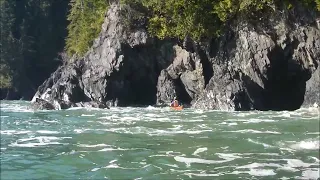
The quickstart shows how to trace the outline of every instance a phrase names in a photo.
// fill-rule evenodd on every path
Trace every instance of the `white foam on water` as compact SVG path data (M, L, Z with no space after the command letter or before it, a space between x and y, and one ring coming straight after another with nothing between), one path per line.
M161 122L171 122L172 119L165 117L159 117L155 118L150 119L152 118L148 119L151 120Z
M290 146L290 148L297 150L319 150L320 148L320 140L304 140L306 141L301 141Z
M308 132L310 133L305 133L308 135L320 135L320 132Z
M17 104L7 104L1 103L1 111L6 112L34 112L34 110L29 108L27 107L29 106L25 106Z
M164 136L169 135L169 136L177 134L188 134L192 135L196 134L200 134L204 132L212 132L212 130L211 129L197 130L192 129L186 130L164 130L151 128L143 127L137 126L139 127L135 127L125 128L123 127L117 128L103 129L103 131L114 132L118 133L137 134L146 134L150 136Z
M169 128L166 129L173 130L178 130L182 128L184 126L182 125L172 125L175 127Z
M199 109L197 109L193 112L196 114L200 114L204 113L204 111Z
M252 169L256 168L271 167L282 168L282 166L278 164L272 163L252 163L250 164L236 167L236 169Z
M109 165L103 168L111 169L114 168L120 168L120 166L116 164L111 164Z
M19 131L15 130L1 130L1 132L0 130L1 134L8 135L13 135L24 134L28 134L32 132L32 131L23 130Z
M149 113L142 115L145 117L160 117L159 114Z
M233 123L229 123L228 126L234 126L239 124L235 122L234 122Z
M236 112L232 114L239 117L244 117L256 114L258 113L256 111L252 111L250 112Z
M283 117L290 118L291 117L291 113L287 111L284 111L280 112L281 113L277 116L279 117Z
M57 142L57 140L68 139L73 138L71 137L62 137L44 136L39 136L37 137L27 138L19 139L14 143L13 143L8 146L17 147L34 147L41 146L52 145L63 144L67 144L65 143L61 143ZM27 142L29 141L37 141L35 142L24 143L22 142Z
M200 134L204 132L212 132L212 130L185 130L173 131L157 130L153 132L152 131L147 134L152 136L153 135L159 136L168 135L183 134L190 134L188 135Z
M163 165L175 168L179 168L180 167L176 164L168 164L160 163Z
M309 158L315 160L316 163L319 163L320 161L319 159L315 157L309 156Z
M308 179L308 180L312 179L316 180L320 178L320 169L316 169L312 168L314 169L308 169L302 172L302 176L301 179Z
M2 119L3 118L7 118L11 116L5 116L1 115L0 118Z
M232 174L248 173L254 176L260 176L258 171L259 171L263 172L263 174L271 175L274 173L266 173L262 171L266 171L265 170L269 171L270 170L264 168L267 167L278 168L275 170L280 171L296 172L300 170L296 168L307 168L311 166L318 166L318 164L316 163L306 163L298 159L274 159L274 160L278 162L281 161L287 161L287 163L283 165L274 163L253 163L246 165L236 167L237 170L240 169L250 169L250 171L235 171ZM269 161L273 161L273 160L273 159L268 159Z
M93 130L91 129L74 129L73 131L79 134L84 133L82 132Z
M140 120L140 118L129 116L125 117L121 117L121 120L127 121L131 120L129 121L136 121Z
M82 117L92 117L96 115L90 114L81 114Z
M188 178L192 178L192 176L201 177L217 177L223 175L223 173L212 174L204 173L199 173L201 174L195 173L186 173L184 174L190 177Z
M298 169L291 167L286 166L284 167L279 168L276 170L280 171L279 170L291 172L295 172L300 171Z
M269 119L260 119L252 118L247 120L246 119L243 123L247 124L248 123L254 123L269 122L275 122L275 120Z
M249 174L253 176L272 176L277 174L273 171L275 170L269 169L251 169L248 171L234 171L231 173L229 174L237 174L235 175L242 174Z
M225 159L223 160L209 160L198 158L190 158L179 156L175 156L174 159L179 162L185 163L188 166L190 166L191 163L204 164L218 164L228 162L234 160L238 158L242 158L239 156L235 156L234 154L216 153L220 158Z
M252 143L260 145L262 145L266 148L274 147L274 146L264 143L253 140L249 138L247 140Z
M102 119L105 120L103 119L110 120L113 118L111 116L102 116L104 117L100 117L96 119Z
M14 143L8 146L17 147L35 147L40 146L53 145L57 145L62 144L64 143L54 142L50 142L44 143L46 142L42 142L38 143L34 143L20 144Z
M37 133L44 134L59 134L59 132L57 131L43 130L40 130L36 131Z
M53 123L58 123L58 121L54 120L43 120L44 122Z
M306 163L298 159L282 159L286 161L287 161L287 165L284 166L287 167L291 167L295 168L300 167L310 167L312 165L318 165L314 163Z
M115 158L113 161L112 159L109 163L111 164L117 161Z
M280 154L276 153L243 153L240 155L259 155L272 156L282 156Z
M244 133L248 133L263 134L281 134L280 132L272 131L262 131L250 129L244 129L243 130L229 131L224 131L227 132Z
M175 156L174 158L177 162L181 162L187 164L187 166L190 166L191 163L204 164L217 164L227 162L226 160L209 160L197 158L188 158L179 156Z
M198 156L199 153L207 151L209 149L206 147L204 148L199 148L191 155Z
M100 169L101 168L94 168L90 171L94 172Z
M280 180L289 180L291 178L285 177L281 177Z
M110 145L104 144L96 144L94 145L82 144L77 145L80 147L110 147Z
M201 119L197 119L195 120L189 120L183 121L181 122L203 122L205 120ZM182 119L176 119L178 120L182 121L181 120Z
M180 152L168 151L165 152L167 156L168 155L174 156L178 154L181 154ZM181 156L182 156L183 155L181 155Z
M71 111L76 110L87 109L84 107L72 107L67 109L65 110L67 111Z
M272 176L277 174L273 171L275 170L269 169L249 169L251 170L247 173L254 176Z
M129 149L115 148L109 147L111 148L105 148L97 151L101 152L114 151L122 151L131 150Z
M192 118L194 118L198 119L207 118L209 116L205 115L200 115L202 116L196 116Z
M95 121L98 123L103 125L107 125L108 126L114 124L111 122L107 122L109 121L105 122L101 121Z
M228 161L231 161L236 159L243 158L239 155L241 154L235 153L217 153L215 154L219 156L217 157L224 159Z
M155 110L159 108L154 107L149 105L146 109L147 110Z
M319 107L310 107L308 108L301 108L295 111L296 112L301 113L305 115L314 115L312 116L318 115L318 116L320 115L320 111Z

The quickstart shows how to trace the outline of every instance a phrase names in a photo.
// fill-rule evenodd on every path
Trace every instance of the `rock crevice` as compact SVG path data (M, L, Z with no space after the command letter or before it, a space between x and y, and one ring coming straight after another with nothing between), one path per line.
M38 89L33 101L38 98L55 105L61 109L76 106L82 106L86 103L95 107L116 106L149 105L168 105L176 95L184 105L190 105L195 108L229 110L293 110L298 108L312 106L316 103L319 104L319 83L320 31L316 23L320 19L312 13L305 13L306 9L299 8L290 12L286 11L279 14L275 13L270 15L270 21L258 25L242 18L236 19L220 38L207 40L207 42L196 42L187 37L180 46L177 41L170 39L160 40L148 34L144 22L137 22L136 27L126 27L122 18L121 8L117 5L112 5L109 9L99 37L95 41L90 51L83 57L72 63L67 63L60 67ZM304 16L299 15L304 12Z

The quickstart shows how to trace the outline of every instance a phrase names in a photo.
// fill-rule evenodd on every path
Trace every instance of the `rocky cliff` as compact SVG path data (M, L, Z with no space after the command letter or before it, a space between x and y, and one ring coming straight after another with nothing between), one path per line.
M36 103L37 98L44 100L54 105L55 109L62 109L74 106L83 106L83 102L92 102L105 104L111 106L150 105L154 104L167 105L175 95L183 103L196 108L230 110L293 110L303 106L307 107L320 103L319 96L319 80L320 44L319 15L302 8L270 14L266 17L249 21L242 17L235 19L220 38L197 42L187 37L182 43L172 39L160 40L150 36L147 32L144 23L140 23L133 27L127 27L121 15L121 8L117 5L112 5L109 9L99 37L95 41L93 47L84 57L65 64L59 68L39 88L32 101Z

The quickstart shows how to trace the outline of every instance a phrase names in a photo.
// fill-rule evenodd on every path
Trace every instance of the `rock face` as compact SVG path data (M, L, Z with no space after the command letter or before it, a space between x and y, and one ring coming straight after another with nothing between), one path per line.
M320 59L320 35L319 26L314 25L320 21L311 13L302 9L298 9L292 12L281 14L272 14L266 24L256 24L240 19L234 22L235 25L220 38L197 46L186 55L180 53L176 53L176 58L170 66L166 69L166 73L160 75L158 86L158 101L168 101L167 97L172 97L175 93L170 90L182 87L188 94L188 99L183 95L178 95L178 99L189 100L193 107L205 109L236 110L249 110L253 109L264 110L293 110L302 107L312 106L320 103L319 96L319 70L318 66ZM193 57L192 61L184 60L179 60L179 57ZM191 68L195 62L200 62L196 68ZM172 83L173 80L182 83L182 86ZM163 96L168 93L171 96ZM166 91L162 88L170 89Z
M219 39L214 39L199 43L187 38L180 44L173 40L159 40L149 36L143 23L138 24L133 28L126 27L122 20L121 11L118 5L112 5L109 9L99 37L95 41L90 51L82 58L62 66L53 73L49 79L40 86L33 100L39 98L56 105L56 109L62 109L75 106L84 106L85 103L102 104L113 106L148 105L152 104L165 105L169 104L173 97L177 96L182 103L191 105L196 108L228 110L293 110L298 108L311 106L315 103L319 104L319 81L320 43L319 16L302 8L272 14L258 24L253 21L246 21L241 17L232 24Z
M173 47L175 54L175 56L171 65L162 71L158 79L157 90L158 88L157 99L157 104L169 104L172 100L174 96L179 97L179 101L183 103L189 104L192 100L197 98L197 96L201 91L204 87L204 80L201 61L197 53L191 53L177 45Z
M54 104L58 102L57 107L67 108L82 102L95 102L104 103L110 106L126 106L138 104L146 105L156 101L156 91L157 79L161 70L168 66L174 54L172 48L174 44L170 41L160 41L149 37L143 24L132 29L127 28L122 21L120 7L116 5L112 5L109 9L99 37L96 39L92 48L83 58L75 60L75 62L65 64L57 69L39 88L32 101L33 103L36 98L43 99Z

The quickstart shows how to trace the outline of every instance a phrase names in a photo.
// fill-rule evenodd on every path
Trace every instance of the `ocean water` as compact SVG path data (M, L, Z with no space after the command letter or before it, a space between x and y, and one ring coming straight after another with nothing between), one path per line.
M254 111L248 112L229 112L188 109L181 111L175 111L168 108L125 108L95 109L76 108L58 111L33 111L28 108L29 103L22 101L1 101L1 180L10 179L283 179L318 179L320 174L319 147L319 109L300 109L295 111L267 112Z

